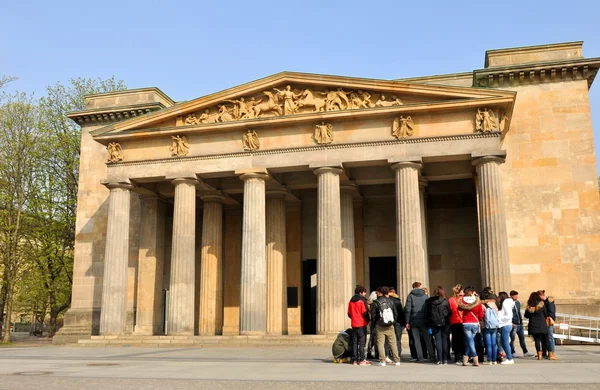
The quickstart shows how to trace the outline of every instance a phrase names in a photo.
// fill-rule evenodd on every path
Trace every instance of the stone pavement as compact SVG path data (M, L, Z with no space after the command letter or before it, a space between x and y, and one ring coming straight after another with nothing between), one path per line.
M259 389L280 388L301 389L308 388L339 389L364 388L370 382L387 382L385 388L405 387L410 384L427 382L427 389L481 389L481 383L494 383L494 389L554 389L556 384L561 384L561 388L585 389L600 388L600 346L559 346L556 353L562 360L553 362L519 358L513 366L496 366L462 367L454 365L442 366L404 362L400 367L388 366L355 367L349 364L333 364L329 348L139 348L87 348L46 346L42 347L0 347L0 389L66 389L96 389L100 386L111 389L165 389L222 388Z

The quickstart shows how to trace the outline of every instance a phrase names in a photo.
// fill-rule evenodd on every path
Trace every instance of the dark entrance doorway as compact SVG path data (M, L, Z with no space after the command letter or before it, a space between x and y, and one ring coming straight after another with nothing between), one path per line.
M397 270L396 257L370 257L369 260L370 290L374 290L381 286L392 287L397 288Z
M317 287L316 283L317 279L317 264L316 259L308 259L303 261L302 276L302 334L316 334L316 299Z

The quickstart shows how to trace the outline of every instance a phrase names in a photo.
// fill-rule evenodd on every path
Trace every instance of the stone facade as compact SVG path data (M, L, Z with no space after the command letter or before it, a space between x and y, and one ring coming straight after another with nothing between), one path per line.
M373 288L385 278L405 297L413 281L450 288L453 284L490 285L497 291L515 289L523 294L543 288L552 294L563 312L598 314L600 298L600 206L588 91L600 65L600 59L584 59L581 42L487 51L485 68L461 74L386 81L285 72L178 105L155 88L89 96L87 110L69 115L83 127L72 305L58 340L94 334L267 334L334 333L348 325L345 308L355 282Z

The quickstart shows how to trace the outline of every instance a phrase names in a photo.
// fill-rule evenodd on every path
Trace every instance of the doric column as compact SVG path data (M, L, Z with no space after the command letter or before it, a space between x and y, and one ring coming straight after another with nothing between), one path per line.
M420 163L410 162L401 162L391 166L395 171L397 225L396 229L397 235L397 252L398 294L403 301L412 288L412 283L417 281L423 283L425 278L425 271L423 257L423 244L421 222L421 212L419 186L419 172L422 166Z
M267 333L280 335L287 332L286 326L287 312L287 297L286 256L286 238L285 197L288 191L280 190L267 191L266 216L266 250L267 272Z
M506 225L504 200L499 165L505 162L504 157L496 156L484 156L473 161L477 172L478 212L479 224L480 257L481 263L482 283L486 286L490 286L496 291L507 290L511 288L511 278Z
M337 333L345 327L346 309L346 298L343 294L344 288L343 266L341 258L341 219L339 174L343 172L340 168L322 167L314 171L318 178L317 243L318 247L317 258L317 334Z
M351 184L349 185L343 185L340 187L341 193L341 225L342 247L341 255L342 259L344 285L343 296L348 300L353 295L356 282L355 248L354 219L354 196L357 195L357 189L355 185ZM349 319L346 319L349 325Z
M213 335L222 334L223 320L223 292L222 241L223 219L223 195L217 193L202 195L203 205L203 214L200 287L200 305L199 334L204 335Z
M197 179L181 178L172 181L175 186L171 264L169 296L167 322L167 335L194 335L195 263L195 229Z
M101 306L100 335L119 335L125 333L126 325L127 299L128 273L129 244L130 194L131 185L124 183L110 183L105 186L110 189L106 245L104 263L103 285Z
M142 198L141 224L140 241L138 263L136 321L134 333L144 335L157 334L162 331L163 305L163 282L165 227L165 201L156 196Z
M269 175L265 172L256 172L254 173L244 173L240 177L244 182L244 188L242 234L241 283L240 306L240 334L246 335L259 334L265 334L267 327L266 309L267 305L267 277L265 219L265 182Z
M425 191L428 184L428 180L422 177L419 180L420 206L421 214L421 222L422 238L423 248L424 274L423 285L428 287L432 293L435 286L430 286L429 277L428 245L427 220L426 194Z

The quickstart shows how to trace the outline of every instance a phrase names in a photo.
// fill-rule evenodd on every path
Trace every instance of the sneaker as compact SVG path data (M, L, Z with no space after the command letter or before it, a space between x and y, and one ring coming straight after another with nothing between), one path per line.
M393 361L388 357L386 357L385 360L385 362L389 364L393 363Z
M506 360L500 363L502 365L510 365L514 364L514 360Z
M398 361L399 362L394 362L393 365L396 366L400 366L400 362Z
M371 363L369 361L365 360L364 360L359 363L358 364L362 366L371 365Z
M352 365L356 366L356 365L360 364L359 363L355 361L351 363L353 364Z
M531 352L527 351L529 352L524 353L523 356L526 357L531 357L535 356L535 354Z
M443 361L442 365L443 364L445 366L449 365L448 364L448 362L447 361Z
M417 359L412 358L408 361L412 362L416 362L419 360Z
M493 362L485 361L481 364L484 365L492 365Z
M460 361L456 361L455 364L458 365L462 366L464 364Z
M351 361L352 360L348 357L343 358L341 359L341 363L347 363Z
M437 361L436 363L437 365L441 365L443 363L441 361Z
M490 363L493 365L497 365L497 363L498 362L494 361Z
M386 366L386 362L385 361L381 361L379 364L379 366Z

